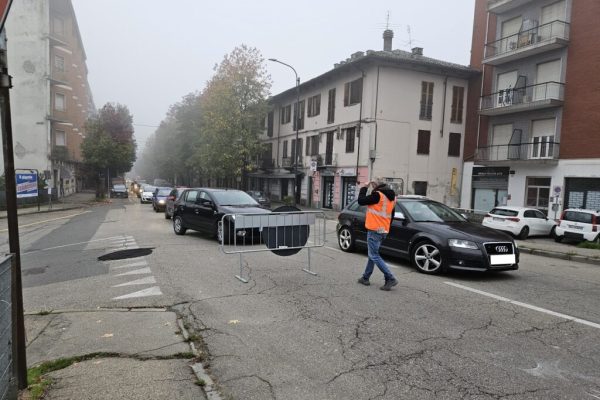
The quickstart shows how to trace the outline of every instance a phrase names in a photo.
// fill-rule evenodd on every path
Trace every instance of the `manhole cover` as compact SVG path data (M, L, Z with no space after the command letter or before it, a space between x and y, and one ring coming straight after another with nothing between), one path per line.
M106 254L99 257L98 256L98 260L103 261L119 260L123 259L134 258L148 255L152 253L153 248L137 248L135 249L131 249L121 250Z

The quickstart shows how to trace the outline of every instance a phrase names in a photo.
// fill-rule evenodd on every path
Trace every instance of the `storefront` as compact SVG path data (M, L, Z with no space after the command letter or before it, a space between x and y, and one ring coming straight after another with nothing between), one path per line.
M596 210L600 210L600 178L565 178L565 187L564 208L576 208Z
M497 206L506 205L508 200L508 183L510 167L480 167L474 166L472 174L472 191L471 204L473 209L487 212Z

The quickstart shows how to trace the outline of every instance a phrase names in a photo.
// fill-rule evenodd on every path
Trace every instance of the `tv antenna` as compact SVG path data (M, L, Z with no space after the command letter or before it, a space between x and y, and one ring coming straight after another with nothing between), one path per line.
M407 43L412 50L413 47L413 42L411 33L411 29L410 25L407 25L408 41Z

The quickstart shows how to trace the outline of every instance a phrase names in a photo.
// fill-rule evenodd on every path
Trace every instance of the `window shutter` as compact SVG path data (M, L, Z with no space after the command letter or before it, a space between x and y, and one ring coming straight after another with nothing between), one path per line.
M349 105L350 93L350 82L346 83L345 82L344 91L344 105L347 106Z

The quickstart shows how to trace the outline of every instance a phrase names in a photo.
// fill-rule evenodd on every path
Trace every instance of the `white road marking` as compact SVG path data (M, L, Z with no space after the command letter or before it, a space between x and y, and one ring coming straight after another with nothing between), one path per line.
M155 296L162 295L162 293L159 287L158 286L154 286L154 287L149 288L128 294L112 298L114 299L112 300L118 300L134 298L142 297Z
M130 271L116 275L117 276L137 275L142 274L151 274L151 272L150 268L141 268L143 269L133 270L135 271Z
M121 287L135 285L153 284L157 283L153 275L149 277L141 278L136 280L116 285L112 286L113 287Z
M94 242L110 240L116 238L114 237L110 237L108 238L98 239L82 242L80 242L68 244L56 246L42 249L34 250L27 252L21 254L27 254L44 251L57 249L72 246L83 244L86 244Z
M140 262L132 263L128 264L111 267L111 269L119 269L135 267L141 267L149 265L146 263L148 262L142 261ZM119 261L121 261L120 259Z
M83 212L69 215L41 221L34 222L29 224L21 225L19 225L19 228L22 228L36 225L45 223L59 220L64 219L71 218L75 216L81 215L86 213L90 213L92 211L85 211ZM6 232L9 230L7 229L2 229L0 232Z
M468 291L475 293L501 301L505 302L526 308L543 313L568 320L588 326L598 329L600 329L600 324L593 322L557 312L529 304L513 300L487 292L472 288L452 282L444 282L445 284Z
M107 260L102 262L107 263L110 265L121 264L124 262L128 263L139 262L146 262L146 260L145 256L138 256L140 257L135 257L131 258L114 260Z

